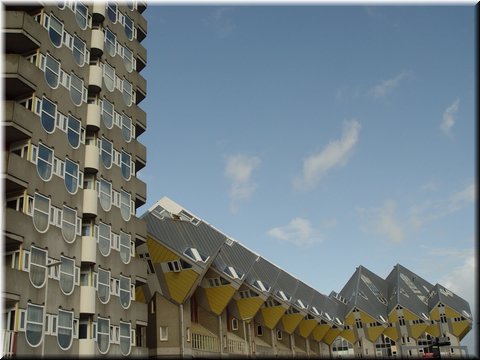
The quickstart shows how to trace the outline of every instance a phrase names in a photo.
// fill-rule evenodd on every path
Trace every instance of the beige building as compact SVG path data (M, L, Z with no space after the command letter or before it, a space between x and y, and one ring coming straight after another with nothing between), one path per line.
M136 209L146 202L146 185L136 176L146 163L146 148L137 140L146 129L146 114L139 106L146 94L146 80L139 74L146 64L146 50L141 43L146 36L147 24L141 13L147 8L145 1L134 1L120 6L115 3L95 2L60 1L56 4L41 2L15 2L3 4L4 66L3 130L5 134L3 146L4 216L3 238L4 266L2 354L7 356L146 355L147 306L137 294L147 278L146 268L135 249L146 241L146 224L136 216Z
M162 198L142 216L147 226L147 242L137 249L148 265L147 286L140 289L149 303L148 338L149 355L153 357L343 357L390 357L415 358L440 352L442 357L466 357L468 349L459 342L472 328L472 319L468 303L439 284L432 285L401 265L396 265L385 280L360 265L339 293L322 294L250 250L168 198Z

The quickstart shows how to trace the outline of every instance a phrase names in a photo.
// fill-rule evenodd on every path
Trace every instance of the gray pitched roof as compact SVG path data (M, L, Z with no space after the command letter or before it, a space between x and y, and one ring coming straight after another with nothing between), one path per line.
M340 295L347 300L346 311L349 312L355 307L365 312L380 322L386 322L388 318L387 313L387 303L386 296L388 288L387 287L387 282L363 266L358 266L355 272L341 291Z
M146 223L148 233L159 241L165 244L178 253L183 254L188 248L195 248L203 256L215 257L218 252L225 241L226 237L208 225L200 221L196 226L188 221L172 219L168 217L161 218L151 213L146 213L143 217ZM204 267L200 261L198 265Z
M314 294L315 294L315 290L303 282L299 280L298 279L296 291L293 293L292 298L292 302L298 306L300 305L296 302L299 300L305 305L307 311L310 312L310 306L312 302Z
M441 285L436 283L432 290L431 296L429 300L429 306L430 310L437 306L439 302L449 307L458 312L463 316L472 321L472 318L469 303L452 292Z
M429 294L433 287L433 285L408 269L399 264L397 264L387 277L386 281L388 285L388 314L399 304L425 320L424 314L428 316L429 312L428 303Z
M245 281L251 285L255 286L257 289L259 288L254 285L255 281L260 280L269 291L267 292L261 291L265 294L269 294L273 292L278 276L280 272L280 268L263 258L259 256L252 266L251 270L247 274Z
M297 289L298 283L298 279L297 279L285 271L280 269L280 271L276 282L274 285L274 295L279 299L284 302L291 304L293 304L293 295ZM280 294L280 291L284 293L289 300L284 299Z
M213 267L220 272L230 275L229 272L228 267L232 267L240 278L233 280L241 284L247 277L246 275L249 273L258 256L236 241L229 240L221 247L220 251L213 261Z

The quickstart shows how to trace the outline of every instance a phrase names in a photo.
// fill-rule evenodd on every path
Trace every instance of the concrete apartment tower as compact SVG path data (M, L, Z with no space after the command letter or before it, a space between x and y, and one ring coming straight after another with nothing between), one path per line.
M146 163L146 148L137 140L146 129L146 114L138 105L146 97L146 80L139 74L146 65L146 49L140 44L146 36L147 24L142 15L147 2L135 1L122 3L59 1L58 3L20 2L3 4L4 68L3 130L5 135L3 146L4 215L3 238L4 265L2 355L49 356L105 355L110 356L144 356L148 354L146 343L147 307L139 289L146 283L147 267L136 254L136 247L146 242L146 225L136 215L136 209L146 203L146 185L136 176Z

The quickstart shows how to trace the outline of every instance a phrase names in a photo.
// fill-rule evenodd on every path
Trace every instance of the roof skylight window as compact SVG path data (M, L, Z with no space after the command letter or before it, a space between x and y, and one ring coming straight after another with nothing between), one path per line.
M312 306L311 308L312 312L316 315L320 315L319 311L317 310L315 306Z
M196 248L189 248L184 251L184 254L192 260L196 262L205 262L208 260L209 256L207 257L200 254Z
M327 319L331 321L332 319L328 313L326 312L325 311L325 315Z
M278 296L284 300L287 301L291 300L290 299L290 297L286 295L286 293L284 291L280 290L278 291L277 292L277 296Z
M259 280L255 280L252 285L258 289L265 292L269 292L271 288L269 285Z
M224 269L224 273L233 278L234 279L241 279L245 276L243 275L245 274L241 273L240 274L235 270L236 269L230 266L228 266Z
M302 300L298 299L296 301L296 305L300 306L302 309L305 309L306 307L304 303L303 304Z
M471 318L471 317L470 313L466 312L468 311L462 310L462 312L466 317Z

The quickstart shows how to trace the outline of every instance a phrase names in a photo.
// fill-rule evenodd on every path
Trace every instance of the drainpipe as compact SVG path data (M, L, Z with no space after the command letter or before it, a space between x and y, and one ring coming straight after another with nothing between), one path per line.
M180 304L180 326L181 338L180 351L180 355L183 359L184 356L185 348L185 336L184 321L184 317L183 304Z
M277 346L277 340L275 334L275 330L273 329L271 329L271 340L273 351L274 356L276 357L278 353Z
M246 328L245 321L246 320L242 320L243 325L243 329L245 345L246 355L248 356L250 352L249 345L247 338Z
M222 355L224 351L223 352L224 347L223 340L222 321L221 315L218 315L218 319L219 339L220 351L220 355Z
M293 357L295 357L295 348L294 335L292 334L290 334L290 342L292 354Z

